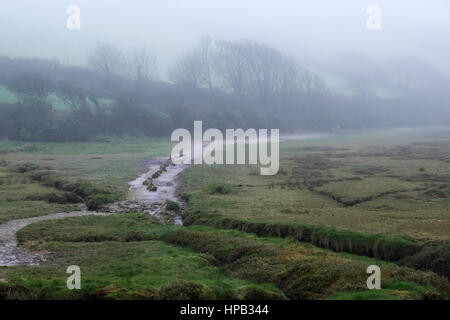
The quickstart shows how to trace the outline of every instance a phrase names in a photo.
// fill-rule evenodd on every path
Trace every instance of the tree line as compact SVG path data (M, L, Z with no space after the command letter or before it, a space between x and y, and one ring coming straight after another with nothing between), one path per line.
M427 95L422 92L385 100L362 95L350 96L338 96L329 92L323 80L293 59L276 49L261 43L250 41L213 41L208 37L202 37L198 43L174 62L167 72L170 83L158 79L158 69L157 58L150 49L143 47L126 54L111 44L98 44L88 57L88 68L62 65L56 60L31 59L0 57L0 85L7 86L17 97L18 103L0 103L0 138L36 141L83 141L113 135L124 135L167 136L176 128L190 128L195 120L203 120L205 126L222 129L231 128L278 128L285 132L302 129L323 130L348 129L383 126L405 126L450 123L448 92ZM68 106L67 110L55 110L50 96L56 96Z

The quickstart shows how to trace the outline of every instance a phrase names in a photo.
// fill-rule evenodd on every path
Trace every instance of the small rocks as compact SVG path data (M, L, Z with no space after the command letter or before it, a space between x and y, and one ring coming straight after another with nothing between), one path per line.
M151 178L154 179L156 179L162 174L162 170L158 169L160 170L158 170L153 174Z
M147 190L153 192L157 191L157 187L155 186L153 181L153 177L151 178L149 178L145 181L144 181L143 185L147 186Z
M161 203L157 202L151 202L153 203L138 201L121 201L123 202L118 202L110 205L104 209L105 212L114 213L126 213L130 212L143 213L148 213L152 214L160 209Z
M164 224L182 224L180 217L180 210L185 209L181 206L176 210L172 211L166 209L167 202L165 201L148 202L142 201L122 201L110 205L103 211L110 213L127 213L131 212L148 214L159 221Z

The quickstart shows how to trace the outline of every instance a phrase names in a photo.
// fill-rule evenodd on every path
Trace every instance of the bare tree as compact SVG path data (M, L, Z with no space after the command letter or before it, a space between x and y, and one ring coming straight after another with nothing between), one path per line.
M156 56L149 50L145 46L134 50L131 57L131 61L129 63L133 77L137 80L148 80L154 77L155 71L156 73L157 60Z
M100 43L91 54L88 58L88 62L91 67L99 71L104 75L107 80L109 80L123 72L125 67L125 59L122 51L113 45L105 43Z
M214 69L219 78L220 78L227 89L230 89L234 92L241 95L244 94L249 83L249 69L246 63L245 50L239 43L227 41L216 41L216 50L214 56Z
M202 78L204 73L204 67L202 54L199 49L195 48L176 61L174 66L169 70L169 76L170 80L177 84L191 87L196 88L200 86L202 82Z
M200 50L202 57L204 69L203 72L203 82L205 82L209 89L210 91L213 88L211 72L210 58L210 54L212 41L210 37L208 36L202 36L200 39Z
M214 64L215 70L219 78L223 81L225 85L236 93L243 95L259 97L263 101L267 101L277 96L295 92L300 92L309 93L316 87L322 86L317 76L314 76L306 69L302 67L294 60L286 56L277 50L260 43L245 41L236 42L224 41L219 41L216 45Z

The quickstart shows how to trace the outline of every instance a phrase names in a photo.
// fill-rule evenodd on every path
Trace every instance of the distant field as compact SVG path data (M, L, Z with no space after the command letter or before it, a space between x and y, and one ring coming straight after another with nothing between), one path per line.
M14 103L18 102L18 99L15 93L9 90L6 86L0 85L0 103Z
M194 166L184 173L184 191L190 195L189 212L212 213L222 216L256 221L275 222L290 222L331 226L346 230L399 235L422 241L437 239L446 240L450 238L450 130L444 128L438 129L409 130L405 129L355 132L311 140L282 142L280 151L281 159L280 175L273 176L260 176L252 166ZM218 183L227 185L231 191L225 194L211 194L210 186Z
M18 165L26 163L33 163L43 167L49 167L70 180L85 180L109 188L115 192L124 195L128 189L127 183L146 170L146 161L156 157L170 155L171 145L164 139L131 139L109 143L38 143L0 142L0 159L11 165ZM7 153L1 155L2 151Z
M128 182L134 179L146 171L146 161L155 157L170 155L170 144L161 139L129 139L121 141L108 143L29 143L4 141L0 143L0 223L13 219L35 216L52 213L79 210L74 205L61 200L67 192L57 189L51 184L44 184L32 179L33 172L20 172L18 168L28 163L38 166L38 172L43 171L51 173L56 181L61 180L67 183L90 183L94 187L109 193L112 199L126 199L128 190Z
M11 90L6 86L0 84L0 103L14 104L20 102L20 95ZM61 111L67 111L71 108L70 104L62 99L54 92L51 92L47 98L47 101L52 105L54 110ZM114 102L113 100L100 98L99 97L98 101L101 105L109 109ZM88 100L88 105L92 108L94 108L92 101Z

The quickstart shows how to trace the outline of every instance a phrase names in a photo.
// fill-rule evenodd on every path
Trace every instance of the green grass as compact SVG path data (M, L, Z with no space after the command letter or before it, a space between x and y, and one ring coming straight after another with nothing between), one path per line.
M84 180L113 189L115 193L125 196L127 189L127 183L134 179L146 170L146 161L153 158L161 156L169 156L171 145L168 140L160 139L142 139L144 140L121 141L106 143L96 143L92 142L80 143L33 143L36 151L28 152L9 153L0 157L12 164L34 163L44 167L48 166L64 175L65 180ZM4 148L10 148L11 144L7 144Z
M20 219L35 217L54 213L75 211L79 210L78 206L61 204L49 203L42 201L12 201L8 202L0 202L0 224L9 221L9 220Z
M46 265L35 267L26 267L0 268L1 277L8 279L8 284L0 284L0 292L5 292L6 288L14 287L8 294L7 298L28 298L51 299L84 298L96 297L97 292L109 287L146 290L156 289L177 279L189 280L197 282L213 289L218 298L236 295L238 287L249 286L265 288L277 291L273 286L254 284L248 281L232 279L224 276L221 269L213 266L204 258L191 250L181 248L159 241L125 242L111 242L79 242L75 243L65 242L48 242L35 248L52 252L53 258ZM71 264L80 266L82 273L82 290L69 291L66 287L67 274L64 269ZM20 288L26 288L26 291L20 292ZM145 298L153 298L151 294ZM133 295L129 298L137 298Z
M8 283L0 286L0 294L6 294L8 298L43 298L47 299L66 298L87 298L98 297L98 292L125 289L130 298L137 298L139 292L146 290L150 292L145 298L152 298L157 289L179 279L193 281L212 289L215 298L239 298L242 290L251 288L261 293L282 297L281 292L269 283L258 283L246 280L227 277L223 268L212 265L206 257L189 249L176 246L165 241L168 236L179 231L180 227L164 225L155 222L146 216L134 214L103 217L90 216L41 222L30 225L20 231L18 236L21 243L25 243L35 250L49 252L48 261L41 266L29 267L0 268L0 278L7 279ZM79 265L82 271L82 290L73 292L65 288L65 268L70 265ZM21 289L26 288L26 293Z
M257 236L234 230L223 230L200 226L184 227L162 225L153 221L147 216L136 214L118 214L105 217L86 216L47 221L32 224L19 231L18 236L20 243L36 250L50 252L47 263L39 267L26 267L0 268L0 278L7 279L9 287L19 288L26 287L29 292L47 298L69 298L71 294L64 289L63 270L65 265L77 264L86 272L85 291L79 292L77 298L93 297L100 290L124 290L133 297L146 288L158 289L176 279L191 280L211 288L217 298L240 298L245 286L253 288L248 296L282 297L280 290L291 299L312 299L325 298L343 292L347 294L364 290L367 277L365 270L371 264L380 265L383 271L383 285L399 282L393 295L397 298L419 299L423 297L417 288L428 288L442 298L449 293L450 287L447 281L432 274L400 268L393 264L373 259L349 255L342 255L287 239ZM400 288L401 283L409 283Z
M120 215L116 214L108 217L88 216L55 220L32 224L23 229L18 232L18 239L20 243L37 240L42 241L90 242L111 241L120 241L124 242L131 241L158 240L181 227L166 225L162 225L141 214L132 214ZM77 232L70 232L70 229L75 229Z
M192 297L196 299L211 297L228 299L273 298L308 299L415 299L449 298L450 290L449 281L435 274L402 267L380 259L397 260L399 252L406 256L403 264L419 269L427 262L432 270L446 270L446 257L438 252L447 249L440 243L449 239L450 222L448 212L447 180L450 170L448 129L366 131L306 141L286 141L281 144L281 172L275 176L259 176L257 166L193 166L182 174L183 184L179 191L188 202L185 214L187 224L198 223L185 227L162 225L141 214L118 214L105 217L90 216L38 222L27 226L18 233L20 244L46 254L48 260L40 266L0 267L0 298L84 299L88 298L147 299ZM38 143L0 142L0 189L0 223L17 218L71 210L73 205L28 200L30 195L62 195L67 192L110 195L117 199L126 199L128 183L146 170L146 160L169 155L171 144L161 139L124 139L119 141L76 143ZM80 265L82 272L82 291L68 291L65 286L67 265ZM374 263L382 268L382 290L368 291L366 268ZM36 164L39 168L26 172L17 169L27 163ZM411 246L415 255L404 254ZM33 179L36 174L46 179Z
M448 257L433 250L427 251L431 242L444 243L450 239L450 218L448 214L448 199L450 195L450 136L448 128L427 128L413 130L369 130L311 140L281 142L280 153L280 167L284 169L276 176L259 176L255 166L194 166L183 173L183 184L181 191L189 201L185 212L186 222L228 229L236 229L264 236L291 237L340 252L346 252L399 262L420 269L434 271L448 277ZM227 185L233 192L211 192L211 185ZM398 260L414 255L412 259Z
M171 144L163 139L122 138L118 141L107 143L92 142L80 143L25 143L9 141L0 142L0 172L0 221L4 222L8 220L57 212L72 211L76 209L73 205L65 206L36 200L44 200L53 194L59 197L68 192L73 192L71 185L78 185L85 195L79 194L93 210L103 203L127 198L128 182L136 178L146 171L146 161L152 158L169 155ZM37 170L23 173L16 171L17 167L29 163L38 166ZM36 174L45 180L33 178Z
M388 282L385 286L380 289L370 290L355 292L342 292L334 294L327 299L334 300L404 300L425 298L426 299L432 298L433 290L428 290L422 286L412 282L404 281L395 280Z
M184 173L184 185L181 191L187 193L190 200L188 212L212 213L235 219L246 219L257 222L288 223L299 223L311 225L325 225L351 231L398 235L424 242L430 240L447 240L450 234L450 218L447 214L450 194L450 152L450 136L447 130L428 129L422 130L404 131L400 130L368 131L309 140L282 142L280 149L282 173L275 176L262 176L253 174L255 166L194 166ZM234 190L228 193L210 193L210 187L218 183L227 185ZM443 194L445 198L436 198Z

